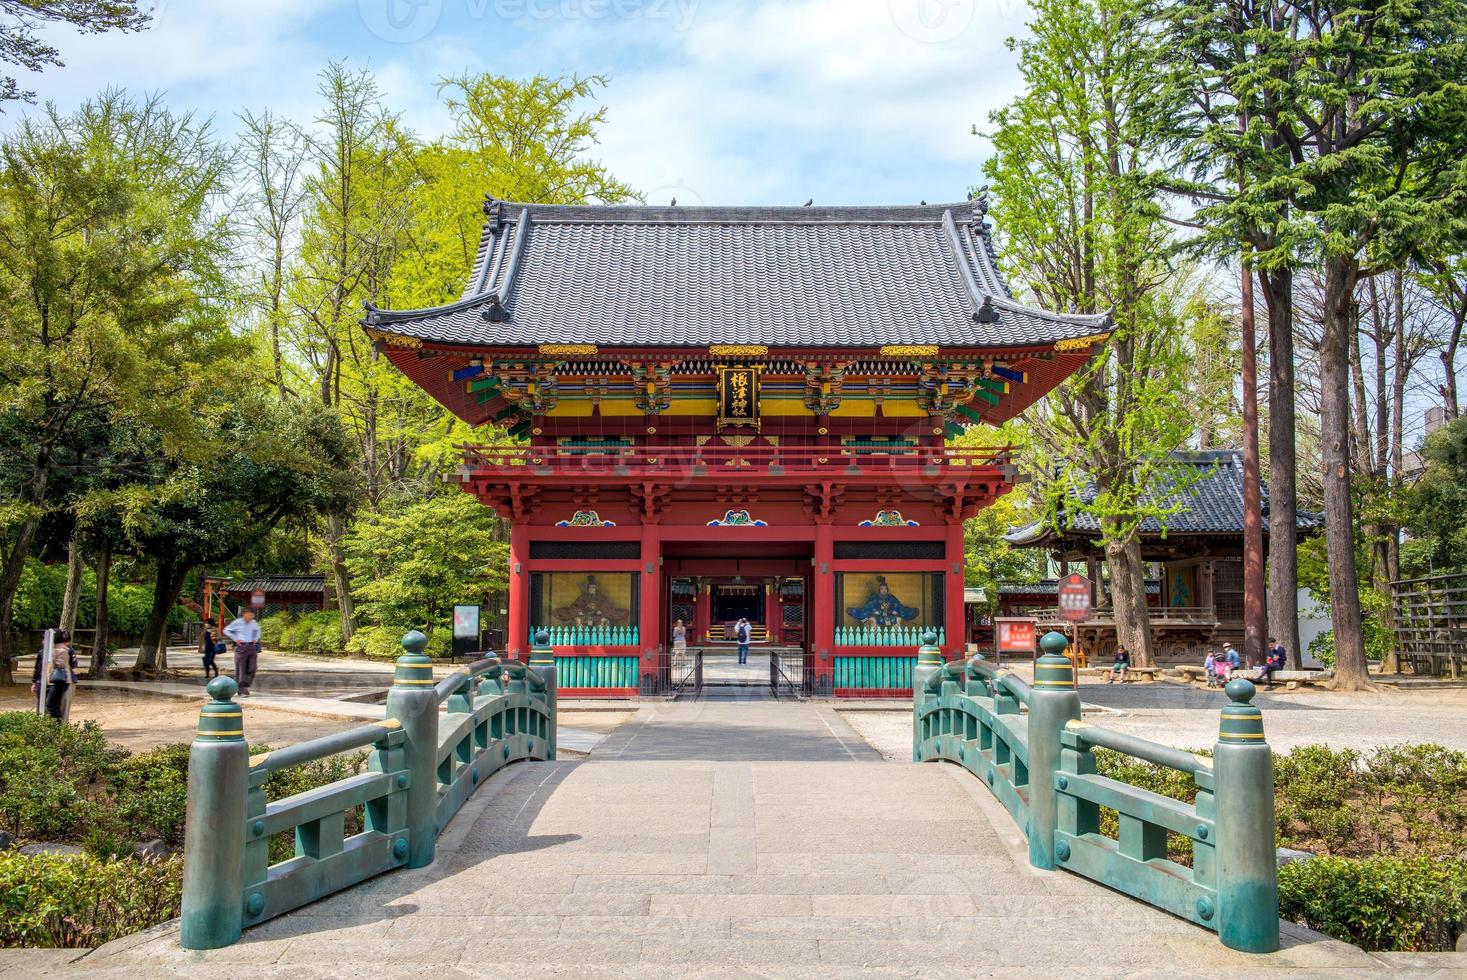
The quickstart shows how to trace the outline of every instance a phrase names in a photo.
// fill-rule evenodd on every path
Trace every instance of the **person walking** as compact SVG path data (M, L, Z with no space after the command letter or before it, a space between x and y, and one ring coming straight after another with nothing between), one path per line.
M200 650L202 658L204 675L206 679L219 676L219 672L216 662L217 654L225 649L224 641L216 639L214 628L206 622L201 631Z
M672 632L673 648L674 653L680 655L685 653L687 648L686 633L686 628L683 621L679 618L676 622Z
M749 649L751 634L751 628L748 620L742 617L736 622L735 633L738 645L738 664L748 664Z
M241 696L248 697L258 666L258 659L260 648L260 626L255 620L255 612L251 609L244 609L238 618L224 628L224 634L234 642L235 676Z
M64 722L68 716L71 690L77 679L78 660L68 630L55 630L52 636L52 651L48 674L44 707L45 715ZM31 693L39 697L44 656L38 653L33 670Z
M1110 672L1107 677L1107 684L1113 683L1118 678L1123 684L1131 663L1130 653L1123 647L1119 647L1116 652Z
M1211 648L1208 648L1203 664L1205 673L1206 687L1213 688L1217 686L1217 663L1218 659L1216 651Z

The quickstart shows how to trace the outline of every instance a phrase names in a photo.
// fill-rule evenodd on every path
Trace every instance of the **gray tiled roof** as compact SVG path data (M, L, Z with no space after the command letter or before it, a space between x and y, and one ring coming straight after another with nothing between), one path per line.
M1035 583L1001 583L999 589L1000 595L1058 595L1058 579L1046 579ZM1158 595L1160 591L1160 581L1153 579L1147 579L1144 583L1146 593L1150 595ZM1110 590L1110 582L1106 580L1103 584L1108 594Z
M248 593L258 589L270 593L324 593L325 583L323 575L271 575L242 579L231 583L225 588L228 593Z
M1243 517L1243 469L1241 455L1237 450L1182 451L1170 455L1175 471L1163 480L1161 486L1147 496L1179 507L1164 520L1166 536L1185 534L1241 534ZM1065 514L1065 533L1085 536L1099 536L1099 519L1087 512ZM1053 529L1042 520L1013 530L1005 538L1015 546L1034 543L1046 538ZM1312 530L1323 526L1323 514L1300 510L1297 519L1299 530ZM1162 533L1162 522L1148 517L1140 526L1142 536L1159 537ZM1092 481L1079 494L1080 500L1088 504L1095 500L1098 490ZM1267 534L1268 488L1265 481L1262 487L1264 530Z
M1108 315L1055 315L1017 303L998 273L982 202L910 207L775 207L741 208L525 205L493 202L465 295L455 303L421 311L368 310L367 325L424 340L475 345L590 343L609 346L693 346L753 343L781 346L873 346L916 343L979 347L1043 344L1108 331Z

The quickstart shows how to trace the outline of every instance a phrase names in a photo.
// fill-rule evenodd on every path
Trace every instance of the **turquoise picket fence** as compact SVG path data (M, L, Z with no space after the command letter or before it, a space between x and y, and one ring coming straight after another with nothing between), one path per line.
M938 646L946 645L945 627L924 627L902 624L886 627L874 626L862 624L854 626L836 626L834 640L836 646L890 646L913 647L918 646L922 634L930 630L936 630Z
M541 631L548 632L550 646L634 646L640 643L639 627L633 626L558 626L544 627L532 627L528 639L530 644L534 646L536 634Z
M916 656L892 656L846 657L836 656L834 666L834 687L838 689L910 689L913 678L913 668L916 662Z
M638 664L640 659L635 656L593 657L557 657L555 659L558 686L562 688L636 688L639 684Z

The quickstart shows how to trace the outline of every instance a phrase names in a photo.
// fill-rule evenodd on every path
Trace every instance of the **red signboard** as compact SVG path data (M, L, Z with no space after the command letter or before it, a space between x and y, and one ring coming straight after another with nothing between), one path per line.
M1031 654L1035 649L1037 634L1037 625L1034 619L1016 619L994 618L996 648L999 653L1012 653Z
M1091 611L1091 584L1085 576L1078 573L1073 573L1061 579L1058 586L1058 603L1060 614L1067 620L1079 622L1089 618Z

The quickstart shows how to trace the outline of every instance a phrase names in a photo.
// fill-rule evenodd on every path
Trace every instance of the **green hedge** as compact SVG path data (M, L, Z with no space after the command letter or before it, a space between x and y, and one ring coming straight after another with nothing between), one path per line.
M1467 930L1467 861L1423 858L1379 857L1360 859L1320 857L1287 865L1279 870L1280 915L1371 951L1425 951L1454 949L1458 935Z
M285 650L318 653L341 653L344 647L339 613L333 609L301 614L281 613L264 618L261 622L261 642L268 647Z
M21 630L37 630L55 626L59 620L65 591L66 569L65 564L46 564L29 557L24 565L15 601L14 628ZM143 632L151 609L152 585L113 580L108 592L108 628L114 634L137 635ZM77 627L88 629L94 628L96 585L95 574L89 569L84 569L78 605ZM179 630L191 616L182 606L174 605L167 622L170 629Z
M42 855L27 858L15 853L0 853L0 947L18 946L68 948L97 946L168 920L179 914L183 862L181 858L101 860L87 855Z

